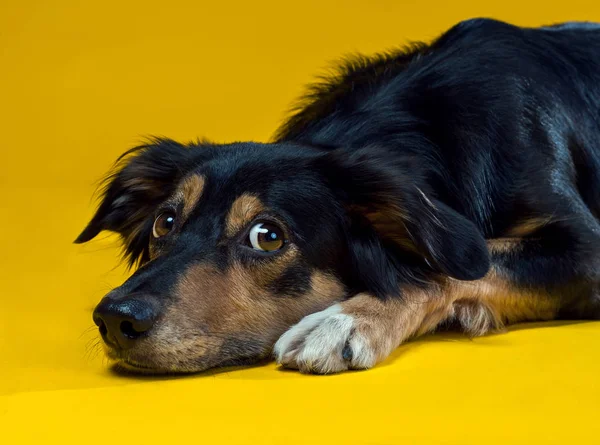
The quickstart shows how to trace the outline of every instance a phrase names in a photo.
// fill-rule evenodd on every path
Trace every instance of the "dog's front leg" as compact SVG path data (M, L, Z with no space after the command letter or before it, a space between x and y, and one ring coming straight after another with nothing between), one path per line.
M403 293L403 298L390 298L383 300L367 294L359 294L350 299L334 305L325 310L305 317L280 337L275 346L274 352L277 362L285 367L297 369L302 372L323 374L334 373L350 369L364 369L369 368L382 361L402 342L412 336L421 334L435 328L442 320L446 319L452 310L452 303L436 293L415 290Z

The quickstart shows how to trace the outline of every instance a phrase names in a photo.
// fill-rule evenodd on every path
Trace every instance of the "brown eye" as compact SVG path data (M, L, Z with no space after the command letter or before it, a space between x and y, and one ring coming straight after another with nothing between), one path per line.
M164 212L157 217L154 223L153 230L153 234L154 238L158 238L162 237L166 235L173 229L175 222L175 214L171 212Z
M248 235L251 246L256 250L267 252L273 252L281 249L287 241L283 229L272 223L263 222L257 224L252 227Z

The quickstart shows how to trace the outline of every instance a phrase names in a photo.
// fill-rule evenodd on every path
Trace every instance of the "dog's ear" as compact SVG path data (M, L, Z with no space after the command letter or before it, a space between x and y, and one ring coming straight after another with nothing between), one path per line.
M149 144L137 147L128 151L120 157L116 164L115 171L106 178L101 203L92 219L75 241L75 243L84 243L91 240L104 230L119 233L124 243L124 253L131 267L137 262L144 263L149 259L148 242L153 222L151 217L159 204L170 196L179 180L184 173L190 157L190 149L186 146L167 139L155 139Z
M376 148L351 150L336 149L319 158L320 168L330 186L346 206L351 216L355 215L368 222L380 238L381 245L391 245L402 251L409 251L418 255L436 272L460 280L473 280L481 278L488 272L490 265L489 253L483 235L473 223L450 207L428 195L425 181L417 173L422 170L411 159L395 160L388 151Z

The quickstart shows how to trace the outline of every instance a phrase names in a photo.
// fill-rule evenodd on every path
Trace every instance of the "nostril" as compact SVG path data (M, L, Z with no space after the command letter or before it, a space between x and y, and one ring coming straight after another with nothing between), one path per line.
M135 329L133 325L130 321L123 321L120 325L120 329L123 335L128 338L131 339L136 339L140 337L144 332L140 332Z
M107 333L107 328L103 321L101 320L97 323L99 330L99 331L102 337L106 337Z
M105 323L101 316L100 316L96 313L94 313L93 318L93 320L96 325L99 329L99 331L102 337L105 337L108 331Z

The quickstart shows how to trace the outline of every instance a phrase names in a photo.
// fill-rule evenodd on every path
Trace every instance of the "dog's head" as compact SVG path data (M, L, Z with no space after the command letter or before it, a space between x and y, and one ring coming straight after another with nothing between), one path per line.
M197 144L183 145L167 140L156 140L126 154L116 172L109 179L99 210L75 242L88 242L104 229L121 234L129 264L141 266L123 285L107 294L93 314L111 357L130 369L158 372L191 372L219 366L244 364L267 358L278 336L303 317L363 290L383 298L397 295L403 282L420 283L441 275L463 280L479 279L488 271L489 259L484 240L474 225L457 213L428 195L423 179L415 176L411 164L391 162L386 152L373 147L356 150L327 150L285 143L273 144L239 143L227 145Z

